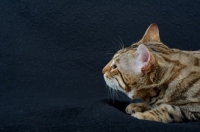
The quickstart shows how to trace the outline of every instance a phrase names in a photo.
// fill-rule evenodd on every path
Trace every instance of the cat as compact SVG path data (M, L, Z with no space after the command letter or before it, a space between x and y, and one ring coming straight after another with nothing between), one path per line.
M129 47L119 50L113 57L108 64L104 67L102 71L104 75L104 79L107 85L111 88L125 93L129 98L134 99L141 99L145 101L141 103L131 103L126 107L125 112L138 119L147 120L161 122L165 123L176 122L194 121L200 119L200 51L185 51L177 49L173 49L169 48L161 42L159 32L158 26L155 24L151 24L146 31L144 35L141 40L133 44Z

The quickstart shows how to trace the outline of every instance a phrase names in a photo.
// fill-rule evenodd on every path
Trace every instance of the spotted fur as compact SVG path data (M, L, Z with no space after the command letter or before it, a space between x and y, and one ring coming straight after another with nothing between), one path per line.
M143 37L139 42L135 43L128 47L120 50L115 54L111 60L103 69L104 78L106 82L109 87L123 92L132 99L138 98L143 99L146 103L132 103L127 106L126 112L136 118L140 119L156 121L167 123L172 122L179 122L199 120L200 118L200 51L185 51L177 49L173 49L169 48L160 41L159 32L158 28L156 24L151 24L147 30Z

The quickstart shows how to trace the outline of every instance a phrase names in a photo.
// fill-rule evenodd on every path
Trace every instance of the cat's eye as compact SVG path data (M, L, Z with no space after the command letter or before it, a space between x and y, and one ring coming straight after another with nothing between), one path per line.
M117 65L115 64L111 67L114 69L118 68L117 67Z

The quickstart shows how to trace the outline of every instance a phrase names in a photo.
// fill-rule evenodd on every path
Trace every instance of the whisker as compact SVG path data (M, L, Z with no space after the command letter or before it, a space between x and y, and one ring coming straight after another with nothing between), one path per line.
M116 98L116 93L115 89L113 89L113 94L114 96L113 101L113 105Z
M106 83L106 87L108 99L109 99L109 90L107 85Z
M114 53L105 53L108 54L116 54Z
M123 47L122 43L118 40L116 40L120 45L120 49L123 49Z
M118 46L112 41L112 42L115 47L117 51L120 50L120 47Z
M112 98L112 95L110 87L108 87L108 99Z
M112 91L109 87L109 93L111 100L113 98L112 95Z
M122 92L118 92L121 97L125 98L126 97Z
M111 89L112 93L112 94L113 104L114 102L114 92L112 88L111 87L112 91Z
M119 98L118 93L119 93L116 89L115 91L115 95L117 100Z
M114 104L115 95L114 94L114 89L110 88L111 92L111 98L113 101Z
M121 41L123 47L124 49L124 43L120 36L118 34L118 36Z
M110 86L109 88L108 86L109 90L109 99L112 99L112 94Z

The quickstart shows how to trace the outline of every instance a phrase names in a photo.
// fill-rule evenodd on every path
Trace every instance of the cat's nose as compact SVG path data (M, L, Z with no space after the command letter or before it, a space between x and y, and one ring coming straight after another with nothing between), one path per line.
M102 70L102 73L105 74L108 69L108 68L107 64Z
M102 69L102 73L105 74L107 70L108 71L109 71L111 63L111 61Z
M102 70L103 75L104 73L105 75L106 70L104 67Z

